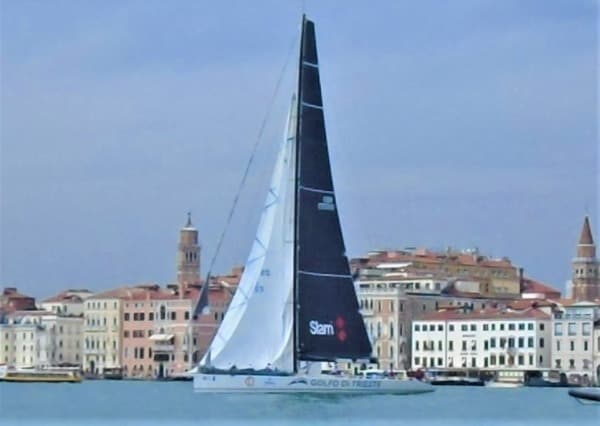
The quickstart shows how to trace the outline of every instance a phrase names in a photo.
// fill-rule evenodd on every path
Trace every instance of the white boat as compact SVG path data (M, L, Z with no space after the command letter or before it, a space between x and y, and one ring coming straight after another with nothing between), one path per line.
M193 390L200 392L292 393L413 394L434 391L430 385L415 379L400 380L380 377L352 377L321 374L321 363L339 361L369 362L372 349L359 308L340 225L331 173L325 129L314 24L303 16L298 77L298 96L293 98L282 143L255 239L239 285L213 341L193 376ZM203 312L200 305L195 312Z
M504 388L518 388L524 386L525 376L525 371L521 369L509 368L502 368L494 371L494 377L490 380L485 383L485 387Z
M523 383L513 382L509 382L501 381L492 380L485 382L485 387L498 388L516 388L523 387Z

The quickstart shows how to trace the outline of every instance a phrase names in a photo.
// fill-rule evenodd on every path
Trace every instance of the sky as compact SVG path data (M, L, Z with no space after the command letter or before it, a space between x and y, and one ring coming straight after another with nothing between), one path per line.
M590 215L596 239L600 239L598 209L598 8L596 0L519 1L464 0L459 2L417 1L232 1L32 1L0 0L1 29L0 52L0 284L42 298L67 288L99 290L147 282L167 283L175 281L178 234L190 210L202 243L203 275L210 263L252 149L258 139L259 148L213 272L224 272L245 261L253 238L295 82L299 24L303 8L316 25L327 131L339 211L349 257L359 256L376 249L414 247L474 249L495 257L507 256L529 276L564 289L585 213Z

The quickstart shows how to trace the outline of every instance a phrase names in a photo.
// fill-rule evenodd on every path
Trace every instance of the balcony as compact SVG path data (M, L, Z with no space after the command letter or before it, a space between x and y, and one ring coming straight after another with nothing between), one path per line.
M176 349L175 348L173 344L165 344L155 343L152 348L155 353L162 352L172 352Z

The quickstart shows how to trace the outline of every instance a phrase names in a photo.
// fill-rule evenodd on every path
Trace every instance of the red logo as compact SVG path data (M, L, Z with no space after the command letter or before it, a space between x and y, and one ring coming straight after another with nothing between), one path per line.
M348 335L345 328L346 324L346 320L340 315L335 319L336 335L337 339L341 342L343 342L347 339Z

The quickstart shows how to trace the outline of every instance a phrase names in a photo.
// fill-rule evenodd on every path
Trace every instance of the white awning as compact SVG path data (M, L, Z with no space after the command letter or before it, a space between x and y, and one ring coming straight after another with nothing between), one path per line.
M165 340L169 340L173 338L175 336L172 334L155 334L151 336L150 335L150 340L161 340L159 341Z

